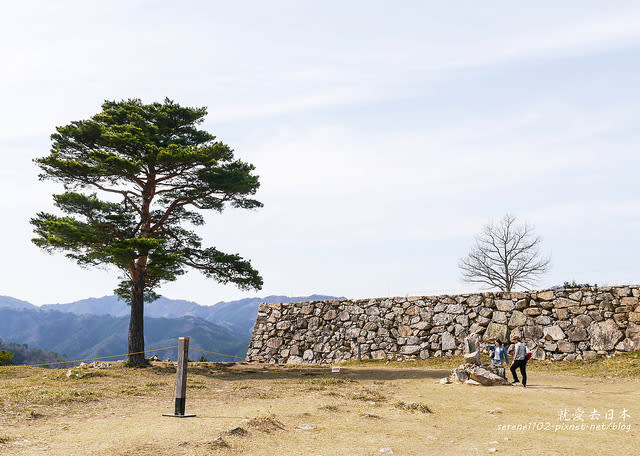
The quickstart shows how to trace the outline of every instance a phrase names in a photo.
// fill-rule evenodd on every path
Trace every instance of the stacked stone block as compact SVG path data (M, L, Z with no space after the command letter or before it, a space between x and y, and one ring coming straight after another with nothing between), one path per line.
M462 353L464 337L476 334L486 341L499 338L506 342L516 335L522 337L537 359L585 359L640 349L640 286L606 287L507 293L503 292L446 296L399 297L358 300L333 300L283 304L273 303L260 305L247 355L249 360L273 363L331 363L358 358L358 352L362 359L410 360L452 355Z

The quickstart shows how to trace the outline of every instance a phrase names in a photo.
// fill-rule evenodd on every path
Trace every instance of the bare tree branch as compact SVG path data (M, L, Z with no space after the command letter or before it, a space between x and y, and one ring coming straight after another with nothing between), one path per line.
M537 278L546 272L550 265L550 259L541 256L540 251L541 238L533 234L533 228L527 224L517 224L514 216L506 214L497 225L492 223L484 227L481 235L476 238L474 246L468 255L459 261L459 267L462 271L462 280L471 283L482 283L499 289L503 291L510 291L516 287L528 288L536 283Z

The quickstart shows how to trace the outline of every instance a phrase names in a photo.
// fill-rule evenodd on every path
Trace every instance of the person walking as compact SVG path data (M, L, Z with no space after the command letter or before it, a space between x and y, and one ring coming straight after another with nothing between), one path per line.
M515 336L513 340L515 342L514 357L510 370L514 379L512 384L520 383L517 374L515 370L519 368L522 376L522 383L523 387L526 387L527 380L526 367L527 359L526 355L528 350L525 344L521 341L520 337Z

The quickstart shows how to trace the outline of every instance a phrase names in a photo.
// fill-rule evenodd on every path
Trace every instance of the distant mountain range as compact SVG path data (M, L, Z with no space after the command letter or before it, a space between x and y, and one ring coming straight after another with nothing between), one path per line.
M6 341L29 345L30 347L53 351L64 355L66 359L78 359L126 353L129 307L115 296L107 296L99 298L90 298L66 304L51 304L38 307L26 301L0 295L0 337ZM149 349L176 345L177 337L190 336L190 347L243 357L246 353L251 332L257 316L258 307L261 302L294 302L329 299L334 297L322 295L311 295L302 297L270 296L263 298L250 298L227 302L221 302L212 306L203 306L191 301L169 299L164 297L145 305L145 347ZM176 349L157 353L160 358L176 359ZM209 361L234 360L226 357L204 354ZM199 359L201 353L194 351L190 354L190 359Z
M10 342L6 342L0 339L0 351L8 351L13 355L12 358L8 364L12 364L16 365L23 364L32 364L49 363L66 360L60 355L50 351L38 349L33 349L28 347L28 344L19 344ZM0 360L0 365L2 365L2 360Z

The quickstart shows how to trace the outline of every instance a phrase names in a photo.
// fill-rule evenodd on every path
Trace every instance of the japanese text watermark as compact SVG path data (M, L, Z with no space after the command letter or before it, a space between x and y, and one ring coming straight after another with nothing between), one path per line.
M621 410L609 409L585 409L581 407L573 409L564 408L559 410L557 415L558 419L554 422L550 421L532 421L523 423L511 424L498 424L496 428L500 431L516 431L520 432L533 431L560 432L572 431L579 432L630 432L632 426L628 422L631 416L625 407Z

